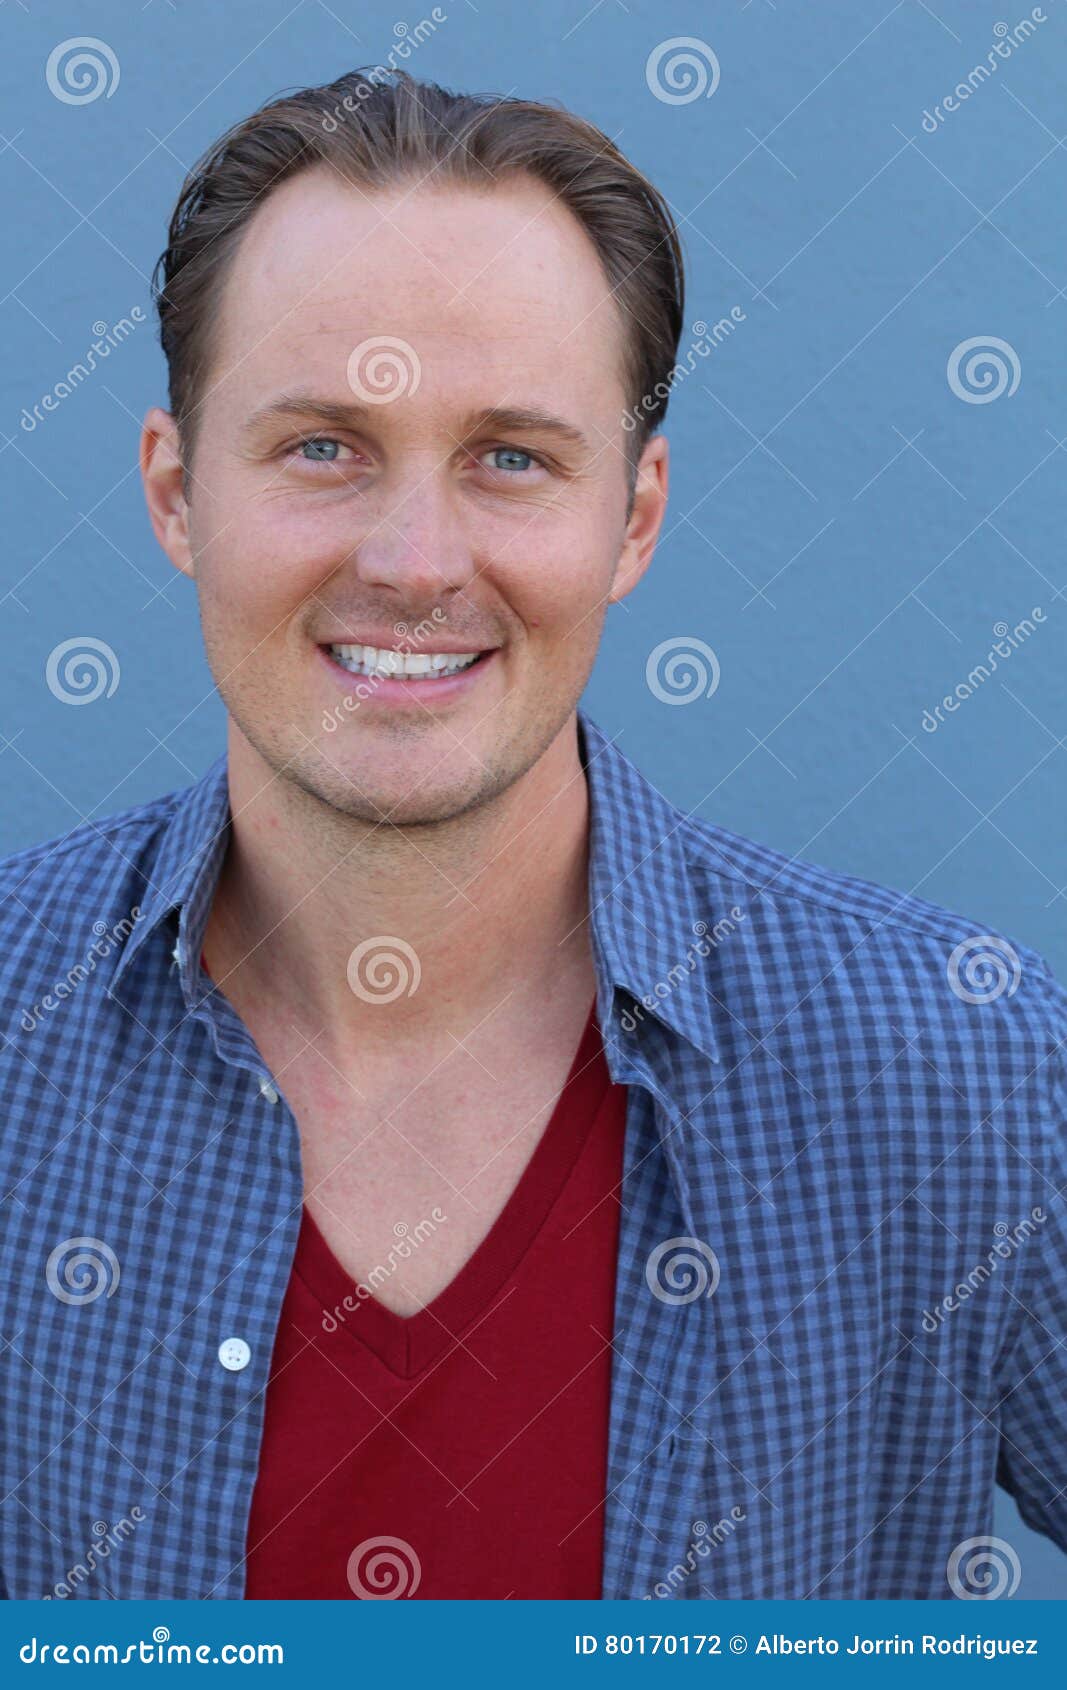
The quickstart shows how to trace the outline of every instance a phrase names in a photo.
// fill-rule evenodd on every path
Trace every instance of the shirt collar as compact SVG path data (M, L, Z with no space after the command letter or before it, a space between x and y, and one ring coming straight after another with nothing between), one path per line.
M622 1011L630 1015L638 1042L650 1016L718 1062L720 1056L712 1025L712 1003L704 984L704 970L694 963L694 947L708 928L705 911L700 910L684 846L685 817L667 801L580 707L577 713L579 749L587 781L590 812L589 863L590 920L601 1025L614 1010L614 987L620 987L634 1002ZM124 945L108 993L113 995L151 933L175 911L179 918L175 958L187 1004L198 998L199 957L210 906L227 845L231 817L225 751L193 785L178 793L162 833L138 919Z
M140 908L140 914L122 950L108 992L114 998L123 979L151 934L175 911L179 917L179 929L174 953L186 1002L193 1004L201 946L211 902L227 846L230 817L226 752L221 753L196 783L178 793L162 832L154 860L146 868L147 887Z
M708 994L698 945L716 917L700 907L685 847L687 820L624 755L582 709L578 711L579 744L587 778L590 808L590 916L597 973L632 996L635 1038L650 1015L716 1062L721 1058L713 1027L713 1001Z

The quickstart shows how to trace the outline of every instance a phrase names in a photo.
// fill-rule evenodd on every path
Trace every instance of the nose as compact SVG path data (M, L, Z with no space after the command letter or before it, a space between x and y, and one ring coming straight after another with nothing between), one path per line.
M417 470L393 486L380 505L369 500L369 526L350 554L357 576L367 586L394 590L408 608L461 590L474 579L476 569L469 538L443 468L439 474L422 462Z

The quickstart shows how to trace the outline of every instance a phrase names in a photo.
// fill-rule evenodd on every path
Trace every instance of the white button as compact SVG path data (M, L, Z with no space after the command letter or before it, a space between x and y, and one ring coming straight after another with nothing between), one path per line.
M271 1104L275 1104L279 1099L279 1093L271 1082L269 1076L265 1075L260 1078L259 1089L263 1097Z
M172 957L175 964L180 964L181 960L180 940L176 942L176 943L172 951Z
M251 1355L250 1348L246 1341L238 1337L232 1337L223 1341L218 1352L220 1362L227 1370L236 1371L241 1370L248 1365Z

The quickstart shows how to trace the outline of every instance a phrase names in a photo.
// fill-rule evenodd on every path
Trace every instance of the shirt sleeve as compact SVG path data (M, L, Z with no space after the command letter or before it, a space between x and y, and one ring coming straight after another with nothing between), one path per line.
M1043 982L1052 1013L1048 1081L1039 1092L1050 1101L1040 1166L1035 1157L1039 1203L1048 1219L1026 1244L1027 1260L1018 1291L1020 1322L1015 1342L997 1380L1000 1434L996 1479L1014 1497L1023 1521L1067 1550L1067 990L1049 974Z

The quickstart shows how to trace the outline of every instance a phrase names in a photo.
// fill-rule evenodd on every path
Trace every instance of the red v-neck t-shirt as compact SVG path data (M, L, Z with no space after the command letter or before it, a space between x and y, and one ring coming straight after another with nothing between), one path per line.
M280 1316L266 1396L263 1439L247 1534L246 1598L331 1599L599 1598L626 1087L610 1082L593 1003L555 1111L502 1213L450 1285L411 1318L397 1315L344 1272L305 1205L291 1277ZM417 1217L397 1236L412 1248L432 1248L432 1229L447 1226L447 1204L433 1218Z

